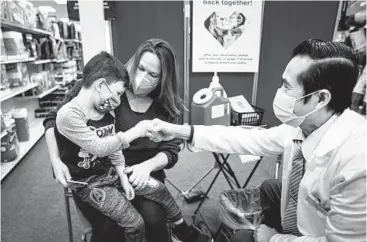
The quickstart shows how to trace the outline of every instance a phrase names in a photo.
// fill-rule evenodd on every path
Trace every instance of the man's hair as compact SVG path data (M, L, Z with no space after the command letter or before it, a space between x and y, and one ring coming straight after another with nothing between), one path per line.
M331 93L331 99L327 107L331 110L338 114L340 114L351 105L351 100L352 92L357 80L359 72L358 65L358 59L356 54L353 49L342 43L336 42L326 42L321 40L309 39L298 45L293 51L292 56L307 56L315 61L309 66L310 67L298 76L298 81L303 87L305 95L309 94L318 90L325 89ZM303 102L307 103L310 97L306 97Z
M101 78L105 78L108 84L118 81L123 81L125 86L129 86L129 76L127 71L124 65L115 57L106 52L102 51L102 52L98 54L91 58L85 66L83 70L83 87L89 88L97 80Z

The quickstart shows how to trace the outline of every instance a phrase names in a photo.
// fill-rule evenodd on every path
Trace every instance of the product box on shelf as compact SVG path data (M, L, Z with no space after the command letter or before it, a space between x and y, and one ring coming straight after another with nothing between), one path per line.
M7 1L7 5L9 14L9 20L15 23L17 23L23 25L25 24L24 19L24 8L23 10L21 3L20 5L20 1L15 0L13 1Z
M9 83L9 87L13 88L14 87L24 86L30 83L29 77L28 74L27 65L23 63L14 63L12 64L7 64L6 67L6 73L8 77Z
M8 59L25 58L29 57L29 53L26 50L25 45L24 47L23 37L21 33L13 31L6 31L2 33L5 49L6 54Z
M8 7L8 1L0 1L0 5L1 17L3 19L10 20L10 15Z
M55 83L59 85L65 85L72 82L74 79L75 81L77 77L77 73L76 62L74 61L70 61L60 64L56 64L55 67L54 71Z
M35 57L33 58L38 59L39 56L38 55L36 42L37 40L33 38L31 34L24 34L24 42L26 50L29 52L29 56L31 57Z
M1 65L1 79L0 90L4 90L8 88L9 88L9 82L8 77L6 71L5 65Z
M0 60L3 61L1 60L6 60L7 58L6 53L5 46L2 35L2 31L0 31L0 43L1 47L0 48L1 48L0 52L1 50L0 55Z
M48 112L49 112L55 108L53 107L47 107L45 108L36 108L35 111L35 117L37 118L41 118L46 116Z
M43 29L49 31L51 31L51 23L48 19L48 13L45 11L39 8L37 10L37 15L36 13L37 20L36 22L37 28Z
M19 143L17 135L17 133L13 131L9 132L8 132L6 136L1 139L1 161L4 162L9 162L13 161L18 157L19 153Z
M25 142L29 140L30 136L29 124L28 119L28 113L26 108L18 108L20 109L15 109L13 113L13 117L15 121L17 135L20 142Z
M37 23L37 18L36 16L37 12L33 5L30 1L22 0L24 1L20 1L20 6L22 7L24 15L24 21L25 25L30 27L32 28L36 28L37 26L36 21Z
M51 39L47 38L41 38L40 40L39 38L41 54L40 55L41 58L39 59L54 59L54 55L53 51L54 51L53 43L54 43Z

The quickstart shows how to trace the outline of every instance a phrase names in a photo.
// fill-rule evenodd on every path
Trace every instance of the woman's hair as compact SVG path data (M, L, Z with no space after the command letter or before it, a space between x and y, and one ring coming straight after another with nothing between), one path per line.
M240 16L242 16L242 22L236 27L238 27L244 24L246 20L246 17L241 13L237 14Z
M211 21L211 18L215 15L217 14L214 12L204 21L204 24L205 28L209 29Z
M184 107L179 91L179 68L177 60L174 51L170 44L163 40L159 39L150 39L145 41L140 45L135 53L129 60L126 64L130 77L131 82L135 80L136 72L141 58L145 52L149 52L156 55L160 61L161 67L160 82L156 88L148 95L156 101L158 101L169 114L172 117L176 117L183 111ZM131 90L131 84L129 88Z

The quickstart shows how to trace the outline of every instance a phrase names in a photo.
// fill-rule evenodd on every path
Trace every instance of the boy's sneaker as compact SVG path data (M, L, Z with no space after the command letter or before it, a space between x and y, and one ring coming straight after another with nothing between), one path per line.
M173 231L173 237L176 237L179 241L184 242L211 242L212 240L210 233L204 233L206 232L202 229L194 225L188 226L185 222L181 224L174 226Z

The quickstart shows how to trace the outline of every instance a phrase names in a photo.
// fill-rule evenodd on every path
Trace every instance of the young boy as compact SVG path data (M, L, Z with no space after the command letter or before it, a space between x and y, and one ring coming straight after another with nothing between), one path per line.
M134 198L135 194L143 196L160 204L164 210L167 220L173 222L176 226L175 232L178 238L185 242L194 242L192 238L198 238L198 232L191 230L183 220L180 209L164 184L151 177L147 186L138 191L134 191L124 171L125 163L121 150L127 148L130 142L138 138L146 136L149 130L152 130L153 122L143 121L124 133L120 132L115 133L114 124L115 119L111 111L120 104L120 98L129 82L129 76L124 66L119 60L104 51L91 59L84 68L82 88L77 96L59 110L56 120L55 135L60 151L61 160L68 166L73 181L69 181L73 186L74 194L92 206L124 228L127 242L145 241L144 230L144 222L141 216L129 201ZM87 185L72 183L76 181Z

